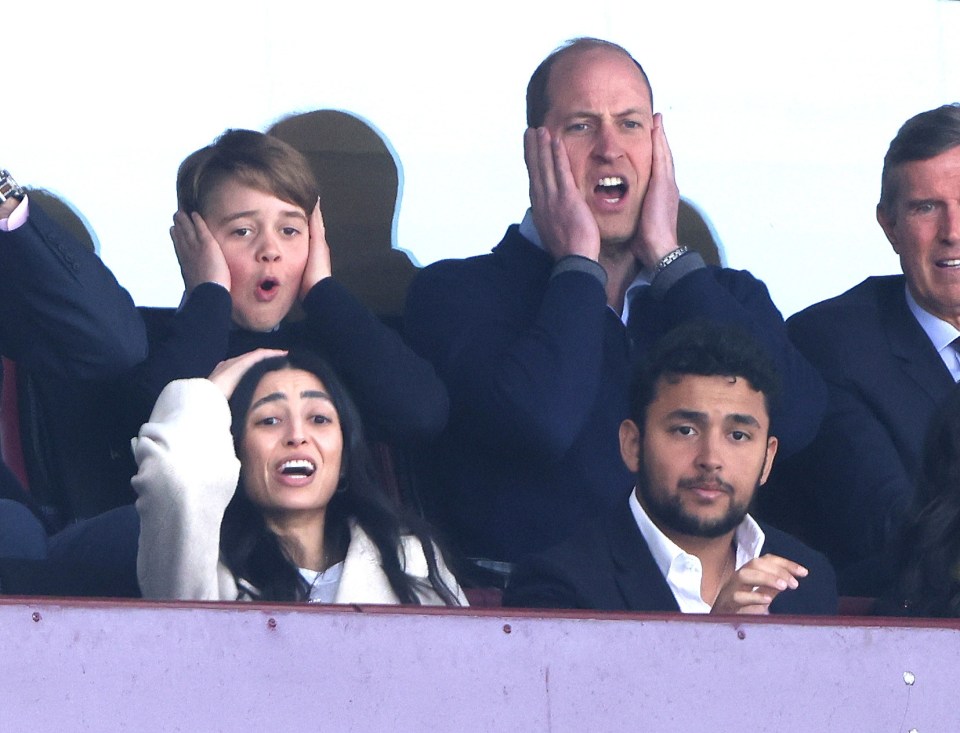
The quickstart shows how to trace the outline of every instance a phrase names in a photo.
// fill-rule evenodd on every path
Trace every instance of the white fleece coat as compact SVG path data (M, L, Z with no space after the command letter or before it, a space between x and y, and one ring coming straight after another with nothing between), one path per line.
M230 428L231 417L228 404L218 387L206 379L187 379L171 382L162 392L149 419L132 443L139 470L132 482L138 496L136 503L141 523L137 567L139 584L145 598L191 600L251 600L250 585L236 578L219 559L220 528L224 512L237 486L240 464L235 454ZM370 538L357 524L351 523L349 544L335 602L355 604L399 604L381 567L379 552ZM402 537L403 566L409 575L427 580L427 565L420 542L413 536ZM468 605L464 593L437 553L441 576L463 605ZM429 585L416 590L423 604L442 605L442 601Z

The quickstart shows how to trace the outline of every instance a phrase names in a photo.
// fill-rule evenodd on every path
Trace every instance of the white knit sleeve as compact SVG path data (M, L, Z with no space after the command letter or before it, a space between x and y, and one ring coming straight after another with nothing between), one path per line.
M220 527L225 509L236 489L240 464L235 454L230 429L230 413L226 399L217 386L205 378L173 381L161 392L150 418L131 443L139 470L131 482L138 495L136 504L141 524L137 565L138 578L144 598L194 600L235 600L237 595L218 581Z

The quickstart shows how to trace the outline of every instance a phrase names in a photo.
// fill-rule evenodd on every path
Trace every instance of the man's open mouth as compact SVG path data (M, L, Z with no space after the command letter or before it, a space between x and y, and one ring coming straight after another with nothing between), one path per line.
M627 190L627 185L621 177L617 176L608 176L600 179L594 190L598 194L607 202L614 203L620 200L625 194Z

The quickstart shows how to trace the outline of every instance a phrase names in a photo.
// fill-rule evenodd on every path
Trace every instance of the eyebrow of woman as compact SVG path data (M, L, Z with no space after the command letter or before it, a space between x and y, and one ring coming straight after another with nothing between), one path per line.
M275 392L261 398L252 404L250 408L251 411L261 405L267 403L279 401L287 399L287 395L282 392ZM322 391L316 390L306 390L300 393L300 398L305 398L322 399L332 403L332 401L328 394Z

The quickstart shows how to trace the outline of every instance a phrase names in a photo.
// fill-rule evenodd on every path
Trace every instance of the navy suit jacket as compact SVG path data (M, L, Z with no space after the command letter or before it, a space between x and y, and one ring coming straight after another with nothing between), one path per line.
M591 522L573 538L545 552L529 557L518 566L504 595L504 605L517 607L566 608L638 612L662 612L679 611L679 606L638 527L627 502L623 500L611 511ZM838 606L835 575L827 559L785 533L761 523L765 536L762 554L775 554L805 565L810 574L801 580L797 589L783 591L775 597L770 608L771 613L790 614L837 614Z
M449 426L425 464L424 503L428 516L464 554L511 561L568 538L584 518L599 514L634 484L619 454L618 430L629 411L629 385L635 363L659 337L678 324L697 318L736 324L756 337L778 365L784 382L784 406L772 419L784 454L797 449L813 438L826 402L826 390L818 374L790 344L783 322L764 285L747 272L703 266L682 275L662 293L645 287L632 300L629 330L607 305L605 289L597 278L583 271L553 272L554 262L548 254L524 238L513 225L491 255L435 263L421 272L411 286L404 320L410 344L435 365L451 396ZM681 269L689 254L668 267Z
M4 276L4 285L0 292L0 352L27 368L43 373L88 380L113 376L141 361L148 353L145 327L130 297L95 253L85 249L31 201L29 217L23 225L11 232L0 232L0 271Z
M100 380L111 377L136 364L146 356L147 346L145 327L130 297L95 253L86 250L31 200L28 220L12 232L0 232L0 270L4 275L4 286L0 291L0 352L17 363L23 384L27 374L84 380ZM0 496L20 500L37 510L13 474L0 461ZM65 401L55 406L59 416L75 395L68 394ZM24 446L28 448L29 438L24 435Z
M878 554L896 537L912 498L924 440L930 420L955 383L931 342L906 305L904 276L870 277L847 292L802 311L788 320L789 333L797 347L821 372L829 389L829 406L816 440L802 453L775 466L771 494L761 498L772 505L777 514L799 518L799 526L784 525L827 553L838 570Z

